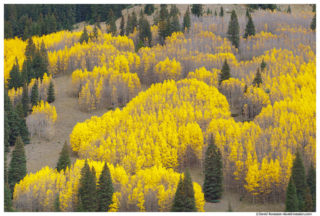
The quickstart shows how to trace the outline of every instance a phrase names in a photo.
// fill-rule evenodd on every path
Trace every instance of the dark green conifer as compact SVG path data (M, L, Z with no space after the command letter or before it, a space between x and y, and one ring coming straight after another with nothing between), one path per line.
M24 118L24 113L21 101L19 101L17 105L16 104L14 111L19 115L17 116L21 119Z
M13 191L15 184L20 182L26 175L27 174L26 163L26 159L24 145L20 136L18 136L15 143L15 147L12 153L11 158L9 169L8 180L11 191Z
M314 207L316 203L316 201L315 203L316 197L316 171L312 162L311 165L308 171L307 176L307 184L310 189L310 193L313 199Z
M108 30L107 28L107 33L111 33L114 37L116 35L117 31L116 23L116 19L115 17L112 9L111 8L108 16L108 21L107 19L106 24L110 25L109 26Z
M305 212L312 212L314 208L314 206L311 194L310 193L310 188L307 186L305 194L306 194L306 197L304 201L302 211Z
M16 56L16 61L11 70L9 74L8 85L8 87L9 89L14 88L16 89L22 86L22 82L21 75L19 68L19 66L18 61Z
M303 200L303 199L300 194L296 196L298 196L298 211L301 212L303 208L304 205Z
M287 13L291 13L291 9L289 4L287 11Z
M260 84L262 84L262 80L260 70L258 66L257 71L255 77L252 84L255 86L260 87Z
M54 102L55 100L54 85L52 81L50 81L50 83L47 94L47 102L50 103Z
M160 13L160 18L159 22L158 27L159 36L161 45L164 45L164 43L166 35L166 26L167 28L166 21L165 10L161 10Z
M315 13L316 11L316 4L313 4L312 7L312 12Z
M34 56L32 63L32 68L34 69L35 77L38 78L40 77L41 81L45 72L46 74L47 72L47 65L41 54L40 50L37 50Z
M85 41L87 43L89 39L89 36L87 32L86 28L85 26L82 34L80 38L80 44L81 44Z
M32 88L31 95L31 100L30 98L31 105L32 107L37 105L39 97L38 92L38 87L36 83L35 82Z
M225 59L225 61L221 70L221 74L219 82L219 85L221 85L222 81L227 80L231 77L230 73L230 69L228 63L227 64L227 59Z
M255 34L255 28L254 23L251 16L249 16L249 19L247 25L246 24L245 34L243 38L247 38L249 36L254 36Z
M145 46L144 45L144 44L142 40L140 38L138 45L137 43L136 51L137 53L139 49Z
M292 169L292 178L294 182L297 192L297 196L301 195L301 196L304 200L305 196L305 191L307 186L306 179L306 175L305 168L303 162L302 156L300 151L297 147L295 154L295 158L293 162Z
M233 210L230 203L230 199L229 201L228 208L227 212L233 212Z
M316 28L316 13L315 13L311 23L310 26L311 30L313 30L313 32Z
M4 113L4 150L5 152L9 152L10 151L9 146L10 146L9 139L10 128L8 123L8 119L6 111Z
M220 151L214 142L213 137L211 137L211 139L210 143L206 152L205 163L204 161L205 171L204 169L205 176L203 188L204 196L205 200L209 202L219 202L219 198L220 200L222 195L223 189L223 173L222 168L223 170L222 160L221 156Z
M92 173L86 159L84 166L81 171L81 176L79 186L78 194L78 198L77 211L90 212L95 212L97 209L97 191L96 187L95 176L94 177Z
M176 191L171 210L171 212L196 212L197 210L195 205L195 201L193 185L192 182L188 168L187 168L185 172L183 181L182 182L181 177Z
M131 31L130 33L133 33L135 28L139 29L136 27L138 27L138 23L137 16L134 10L131 15L130 21L130 25Z
M8 91L6 89L4 92L4 111L9 112L11 109L12 111L12 104L10 99L8 95Z
M121 18L120 27L120 36L124 36L125 31L124 27L125 23L124 21L124 17L122 14Z
M292 177L291 177L288 184L286 196L285 207L285 212L297 212L299 211L298 206L299 208L297 193L296 188L293 181Z
M47 51L43 40L42 40L40 48L40 54L43 60L43 64L41 69L43 70L43 74L46 73L48 74L46 75L50 75L47 73L49 73L48 69L49 63Z
M28 76L27 61L24 61L21 73L21 79L24 84L24 82L28 83L28 81L29 83Z
M125 29L127 37L132 31L131 22L131 18L129 12L128 14L126 26L126 29Z
M56 196L54 203L54 212L61 212L60 205L59 194L59 192Z
M11 191L7 183L5 183L4 188L4 212L13 212L12 206L11 199L12 196Z
M101 30L101 20L100 15L99 15L96 22L96 26Z
M155 14L153 16L153 25L158 25L160 19L160 15L159 10L156 10Z
M28 144L30 143L29 134L28 128L26 123L26 119L22 118L20 118L20 126L19 130L21 138L24 144Z
M235 46L235 48L238 48L239 44L239 31L240 29L237 17L235 10L232 10L231 16L228 27L228 32L227 30L228 39L233 43L231 44Z
M222 5L220 11L219 16L222 17L224 16L224 11Z
M172 32L171 29L171 24L170 17L169 15L166 22L165 37L171 36Z
M56 169L59 173L61 170L65 170L68 166L70 169L71 163L70 155L67 143L67 142L66 140L64 144L60 155L59 158Z
M9 134L9 140L10 146L13 146L15 143L17 138L20 134L20 120L21 120L18 115L14 110L9 110L7 114L8 116L8 122L10 131Z
M181 30L181 29L178 16L177 15L176 13L173 17L171 25L171 28L172 32L180 32Z
M217 17L217 12L215 8L214 16Z
M191 27L191 22L189 10L189 5L186 11L183 19L183 23L182 27L183 27L182 31L184 32L187 27L187 32L189 32L189 28Z
M193 4L191 8L191 13L197 16L197 17L202 16L202 13L203 9L202 4Z
M28 93L28 88L26 83L24 83L22 97L22 105L24 116L25 117L29 116L28 115L29 109L29 105L30 99Z
M8 183L8 174L7 159L7 154L5 151L4 156L4 183Z
M106 161L104 165L104 166L99 178L98 185L98 199L99 207L98 211L103 212L107 212L109 209L110 204L112 204L112 196L114 192L114 190L112 180L110 173L109 166L108 168Z
M249 8L247 7L246 13L246 17L249 18L250 17Z
M264 59L262 59L261 68L261 72L265 69L267 64L265 63Z
M94 38L98 38L98 29L97 25L95 25L93 31L93 36Z

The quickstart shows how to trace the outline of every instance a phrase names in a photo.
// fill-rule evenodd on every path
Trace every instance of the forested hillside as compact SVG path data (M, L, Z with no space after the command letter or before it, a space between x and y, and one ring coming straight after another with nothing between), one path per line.
M233 211L251 211L315 211L316 123L316 5L146 5L9 5L5 5L4 76L5 84L5 143L5 182L7 211L80 211L158 212L179 211ZM59 146L60 153L54 156L58 162L57 167L37 156L31 160L31 152L37 152L40 145L49 146ZM32 163L42 163L42 169L25 168ZM62 149L62 144L55 145L60 136L68 137ZM230 192L240 196L239 200L230 202ZM76 120L76 124L67 121L69 115ZM68 104L74 107L66 107L66 111L60 111ZM73 30L81 22L82 27Z

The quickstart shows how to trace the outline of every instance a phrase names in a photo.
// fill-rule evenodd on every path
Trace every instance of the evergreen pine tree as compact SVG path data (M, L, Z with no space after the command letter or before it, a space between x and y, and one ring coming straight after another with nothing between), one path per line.
M215 8L214 16L217 17L217 12Z
M312 7L312 12L315 13L316 11L316 4L313 4Z
M4 93L4 111L8 113L11 109L12 111L12 104L10 98L9 98L7 90L5 90Z
M249 8L247 7L246 13L246 17L249 18L250 17Z
M165 12L166 11L162 10L160 12L160 18L159 22L158 27L159 36L161 45L164 45L164 43L166 35L166 19Z
M80 41L79 41L81 45L84 41L87 43L89 39L89 36L87 32L87 31L85 26L82 34L80 38Z
M178 16L177 15L176 13L173 17L171 25L171 28L172 32L180 32L181 30L181 29Z
M106 24L109 24L109 28L107 29L107 33L111 33L114 37L116 35L117 31L116 23L116 19L115 17L112 9L111 8L108 16L108 21L107 19Z
M50 83L47 94L47 102L50 103L54 102L55 100L54 85L52 81L50 81Z
M60 155L59 158L56 169L59 173L61 170L65 170L68 166L70 169L71 163L70 155L67 143L67 142L66 140L64 144Z
M262 59L261 68L261 72L266 68L266 64L264 60L265 59Z
M94 38L98 38L98 29L97 25L95 25L93 31L93 36Z
M168 16L166 24L165 35L165 37L171 36L172 33L171 26L170 16Z
M12 196L11 191L7 183L5 183L4 188L4 212L13 212L12 206L11 199Z
M138 45L137 43L136 50L134 51L138 52L139 49L145 46L144 45L144 44L142 40L140 38Z
M230 73L230 69L228 63L227 64L227 59L225 59L225 61L221 70L221 74L219 82L219 85L221 85L222 81L227 80L231 77Z
M235 10L232 10L231 17L229 23L228 30L227 32L228 38L237 49L239 45L239 29L240 29L237 17Z
M247 38L249 36L254 36L255 34L255 28L254 23L251 16L249 16L249 19L247 25L246 24L245 34L243 38Z
M99 14L96 22L96 26L101 30L101 19Z
M132 30L131 23L131 18L129 12L128 15L126 26L126 29L125 29L127 37L131 32L132 31L131 28Z
M29 31L27 27L27 25L24 30L23 37L22 35L22 40L25 41L29 38Z
M24 61L21 73L21 78L23 84L25 82L28 83L28 72L27 65L27 61Z
M156 11L153 17L153 25L158 25L160 19L160 15L159 10L156 10Z
M42 71L43 75L45 73L49 74L48 68L49 64L48 56L46 48L43 40L42 40L40 48L40 54L43 60L42 68L41 68L43 72Z
M77 211L89 212L93 212L97 210L97 201L96 203L97 193L95 183L95 177L93 177L92 173L86 159L84 166L81 171L81 176L79 184L78 197Z
M134 10L131 15L130 21L131 31L130 33L133 33L136 27L137 28L138 26L137 16Z
M204 196L205 200L209 202L218 202L222 195L223 189L223 173L222 168L223 170L222 160L220 152L218 148L215 144L213 138L214 137L211 137L211 141L207 149L206 154L204 165L205 167L205 171L204 169L205 176L203 188Z
M125 31L124 26L125 25L124 21L124 17L122 14L121 18L120 29L120 36L124 36Z
M196 212L197 210L195 205L195 201L193 185L192 182L188 168L187 168L185 172L183 181L182 182L181 177L176 191L171 210L171 212Z
M15 143L17 138L20 134L20 119L17 113L13 110L9 110L7 114L8 116L8 122L10 131L9 134L9 140L10 146L13 146Z
M291 13L291 9L289 4L287 11L287 13Z
M30 143L29 134L28 127L27 129L26 119L22 118L20 118L20 125L19 130L21 138L24 144L28 144Z
M191 13L197 16L197 17L202 16L202 13L203 9L202 4L193 4L191 8Z
M56 196L54 203L54 212L61 212L60 205L59 194L59 192Z
M183 23L182 27L183 27L182 31L184 32L187 27L188 31L189 33L189 30L190 26L191 28L191 22L189 10L189 5L188 7L185 14L183 19Z
M292 178L294 182L297 192L297 194L298 198L300 194L303 199L305 198L305 190L307 185L306 181L306 177L305 168L303 162L302 156L300 151L297 147L295 154L295 158L293 162L292 169Z
M19 66L18 61L16 56L16 62L13 66L9 74L8 85L8 87L9 89L14 88L16 89L22 86L22 83L21 74L19 70Z
M19 101L17 105L16 105L14 110L17 114L20 119L24 118L24 113L21 101Z
M41 54L40 50L37 50L34 56L32 63L32 67L34 70L36 79L37 78L41 77L39 78L42 80L44 73L47 73L47 67L46 63Z
M299 211L298 206L298 200L296 188L293 181L292 177L291 177L288 184L286 196L285 205L285 212L297 212Z
M303 208L304 205L303 200L303 199L300 194L296 196L298 196L298 211L301 212Z
M10 151L9 148L10 145L9 140L9 136L10 130L8 122L8 119L6 111L4 113L4 150L5 152L9 152Z
M260 70L258 66L257 71L255 77L252 84L255 86L260 87L260 84L262 84L262 80Z
M25 117L29 116L28 115L29 109L29 105L30 99L28 93L28 88L26 83L24 83L22 97L22 105L24 116Z
M313 199L314 207L316 203L316 201L315 203L316 197L316 171L312 162L311 165L308 171L307 176L307 184L310 189L310 193Z
M219 16L222 17L224 16L224 11L222 5L220 11Z
M233 212L233 210L230 203L230 199L229 201L228 208L227 212Z
M305 194L306 194L306 197L304 201L302 211L305 212L312 212L314 208L314 206L311 194L310 193L310 188L307 186Z
M104 165L104 166L99 178L98 185L97 194L98 192L98 199L99 207L98 211L103 212L107 212L109 209L109 207L112 203L112 196L114 192L113 184L112 181L109 168L108 167L106 161Z
M27 174L26 165L26 158L25 154L24 145L20 137L21 136L18 136L15 143L15 147L12 153L11 158L9 169L8 180L11 191L13 191L15 184L20 182L26 175Z
M313 30L313 32L316 28L316 13L315 13L311 23L310 26L311 30Z

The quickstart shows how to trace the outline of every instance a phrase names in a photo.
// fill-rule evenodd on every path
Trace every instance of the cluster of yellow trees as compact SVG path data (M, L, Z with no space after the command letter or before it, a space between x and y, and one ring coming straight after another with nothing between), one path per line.
M28 117L26 120L27 126L31 136L32 137L37 134L40 138L40 136L50 139L53 138L55 131L54 124L57 118L57 115L55 107L47 102L46 102L42 101L38 102L38 104L32 108L32 112Z
M154 166L148 169L141 170L134 175L127 173L123 167L118 165L117 166L107 163L109 168L114 188L116 192L113 195L113 202L110 211L165 211L170 211L176 188L181 176L183 179L183 174L175 172L171 169L167 169L161 166ZM77 160L75 164L63 171L59 172L48 167L43 168L35 174L29 173L20 183L15 186L13 197L13 202L16 208L22 211L34 211L37 209L40 211L53 211L55 197L59 196L61 211L75 211L77 205L79 181L81 174L81 170L85 162L84 160ZM195 195L196 207L198 211L204 211L203 208L205 202L201 186L194 182L193 184ZM98 180L105 163L100 161L88 160L89 167L95 167L96 177Z
M54 84L55 83L51 75L49 76L45 73L42 80L42 82L40 78L36 79L35 78L31 79L31 81L28 85L28 93L29 97L31 97L32 87L36 84L38 87L38 95L42 100L46 101L47 99L47 93L51 80ZM13 105L17 104L20 100L21 100L23 91L23 87L22 87L15 89L13 88L8 90L8 95ZM56 95L57 91L55 88L55 93Z
M112 66L107 69L107 66L99 67L95 67L90 73L86 70L83 71L79 69L73 72L72 76L73 92L79 94L79 104L81 108L85 110L90 111L103 107L112 105L113 107L117 106L119 102L125 104L138 94L141 90L141 86L140 81L136 73L130 73L128 60L124 55L116 57ZM108 65L111 66L112 63Z

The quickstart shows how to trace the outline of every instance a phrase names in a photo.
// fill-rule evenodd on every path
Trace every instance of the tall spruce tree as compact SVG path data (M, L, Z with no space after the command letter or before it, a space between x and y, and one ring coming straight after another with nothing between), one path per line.
M261 72L265 69L267 64L265 62L263 57L261 65Z
M7 183L5 183L4 188L4 211L7 212L13 212L12 204L11 199L12 196L11 191Z
M95 178L92 173L88 164L87 159L84 166L81 171L81 176L79 185L78 196L77 211L89 212L93 212L97 210L97 192Z
M48 72L47 71L47 66L44 59L43 58L40 52L40 50L37 50L32 61L32 67L34 70L36 79L37 78L41 77L39 78L42 80L44 73Z
M190 26L191 28L191 22L189 10L189 5L186 11L184 16L183 21L182 27L183 27L182 31L184 32L186 28L188 33L189 31Z
M19 132L22 140L24 144L28 144L30 143L29 134L28 128L26 123L26 119L24 118L20 118L20 123Z
M204 169L205 176L203 188L204 196L205 200L209 202L218 202L222 195L223 189L223 173L222 168L223 170L222 160L220 151L216 145L215 144L213 138L213 136L211 136L211 141L207 149L206 154L204 165L205 167L205 171Z
M8 82L8 87L9 89L14 88L16 89L22 86L22 83L21 74L19 70L19 66L18 61L16 56L16 60L15 63L12 68L9 74L9 79L7 80Z
M315 13L311 23L310 25L310 29L314 31L316 28L316 13Z
M61 212L60 205L59 192L56 196L54 203L54 212Z
M292 171L292 178L297 191L297 196L301 195L301 196L304 200L305 196L305 191L307 186L306 179L306 175L305 168L303 162L302 156L300 151L297 147L295 154L295 159L293 160Z
M131 28L131 32L129 33L133 33L136 27L138 30L137 26L138 28L138 23L137 16L134 10L131 15L131 20L130 18L131 23L130 24Z
M231 77L230 73L230 69L228 63L227 64L227 59L225 59L223 66L221 70L221 74L219 82L219 85L221 85L222 81L227 80Z
M312 7L312 12L315 13L316 11L316 4L313 4Z
M109 24L109 28L107 29L107 33L111 33L114 37L116 35L117 31L116 23L116 19L115 17L112 9L111 8L108 16L108 21L107 19L106 24Z
M235 10L232 10L231 16L228 27L228 32L227 30L228 39L232 42L232 46L233 44L237 49L239 46L239 31L240 29L237 16Z
M191 8L191 13L198 17L201 16L202 16L203 8L202 4L193 4Z
M10 131L9 134L9 140L10 146L13 146L15 143L17 138L20 134L20 120L21 120L18 115L14 110L9 110L7 114L8 114L8 122Z
M215 8L214 16L217 17L217 12Z
M229 199L228 208L227 212L233 212L233 210L231 206L230 200Z
M120 27L120 36L124 36L125 33L124 24L125 26L124 17L122 14L121 18Z
M140 48L144 47L144 44L142 40L140 38L139 42L136 47L135 51L138 52Z
M10 99L8 95L8 91L6 89L4 92L4 111L8 113L11 109L12 111L12 104Z
M35 82L32 88L31 95L31 100L30 98L31 105L32 107L37 105L38 99L39 98L38 91L38 87L36 83Z
M222 17L224 16L224 11L222 6L221 5L219 16Z
M23 84L25 82L28 83L28 74L27 61L24 61L21 73L21 78Z
M159 10L156 10L155 14L153 16L153 25L158 25L160 19L160 15Z
M9 139L10 130L8 122L8 119L6 111L4 111L4 150L5 152L9 152L10 151L9 146L10 146Z
M98 211L103 212L108 212L109 208L109 207L112 203L112 196L114 192L113 184L112 181L109 168L107 165L106 161L104 165L104 166L99 178L98 185L98 189L97 189L99 208L98 206Z
M249 8L247 6L246 13L246 17L249 18L250 16Z
M57 167L56 167L58 172L62 171L60 170L64 170L64 172L67 167L69 167L70 169L71 163L71 162L69 150L68 147L67 142L66 140L64 144L60 155L59 158L57 165Z
M164 45L164 43L166 35L166 26L167 28L166 21L165 10L161 10L160 13L160 18L158 26L158 30L159 34L160 42L161 45Z
M89 36L87 32L87 31L85 26L82 34L80 38L80 41L79 41L81 45L84 41L87 43L89 39Z
M188 168L187 168L185 172L183 181L182 181L180 176L180 181L177 188L173 202L171 210L171 212L196 212L197 210L195 204L194 190L190 174Z
M171 26L170 16L169 15L166 22L165 37L171 36L172 33Z
M127 21L125 30L127 37L132 31L131 22L131 18L129 12L128 14Z
M304 200L300 194L296 196L298 196L298 211L301 212L303 208L304 204Z
M298 200L296 188L293 181L292 177L291 177L288 184L286 196L285 205L285 212L297 212L299 211L298 206Z
M307 185L306 189L306 193L305 191L306 197L304 201L302 211L305 212L312 212L314 208L314 206L311 194L310 193L310 189Z
M255 77L252 84L255 86L260 87L260 84L262 84L262 79L259 67L258 66L257 71Z
M246 38L246 40L248 36L254 36L255 34L255 28L254 23L250 14L249 19L247 25L246 24L245 34L243 38Z
M171 28L172 32L180 32L181 30L181 29L178 16L177 15L176 13L173 17L171 25Z
M310 193L313 199L313 200L314 208L316 204L315 200L316 202L316 171L312 162L311 165L308 171L307 176L307 184L310 189Z
M30 99L28 94L28 90L27 83L24 83L22 97L22 107L23 109L24 117L27 117L28 115L29 109L29 105Z
M50 81L50 83L47 94L47 102L50 103L54 102L55 100L55 98L54 85L52 81Z
M9 169L8 180L11 191L13 191L15 184L20 182L26 175L27 174L26 163L26 159L24 145L20 136L18 136L15 143L15 147L12 153L11 158Z
M20 119L23 118L24 118L24 114L21 101L19 101L17 105L16 105L14 110L17 114Z
M289 4L287 11L287 13L291 13L291 8Z

